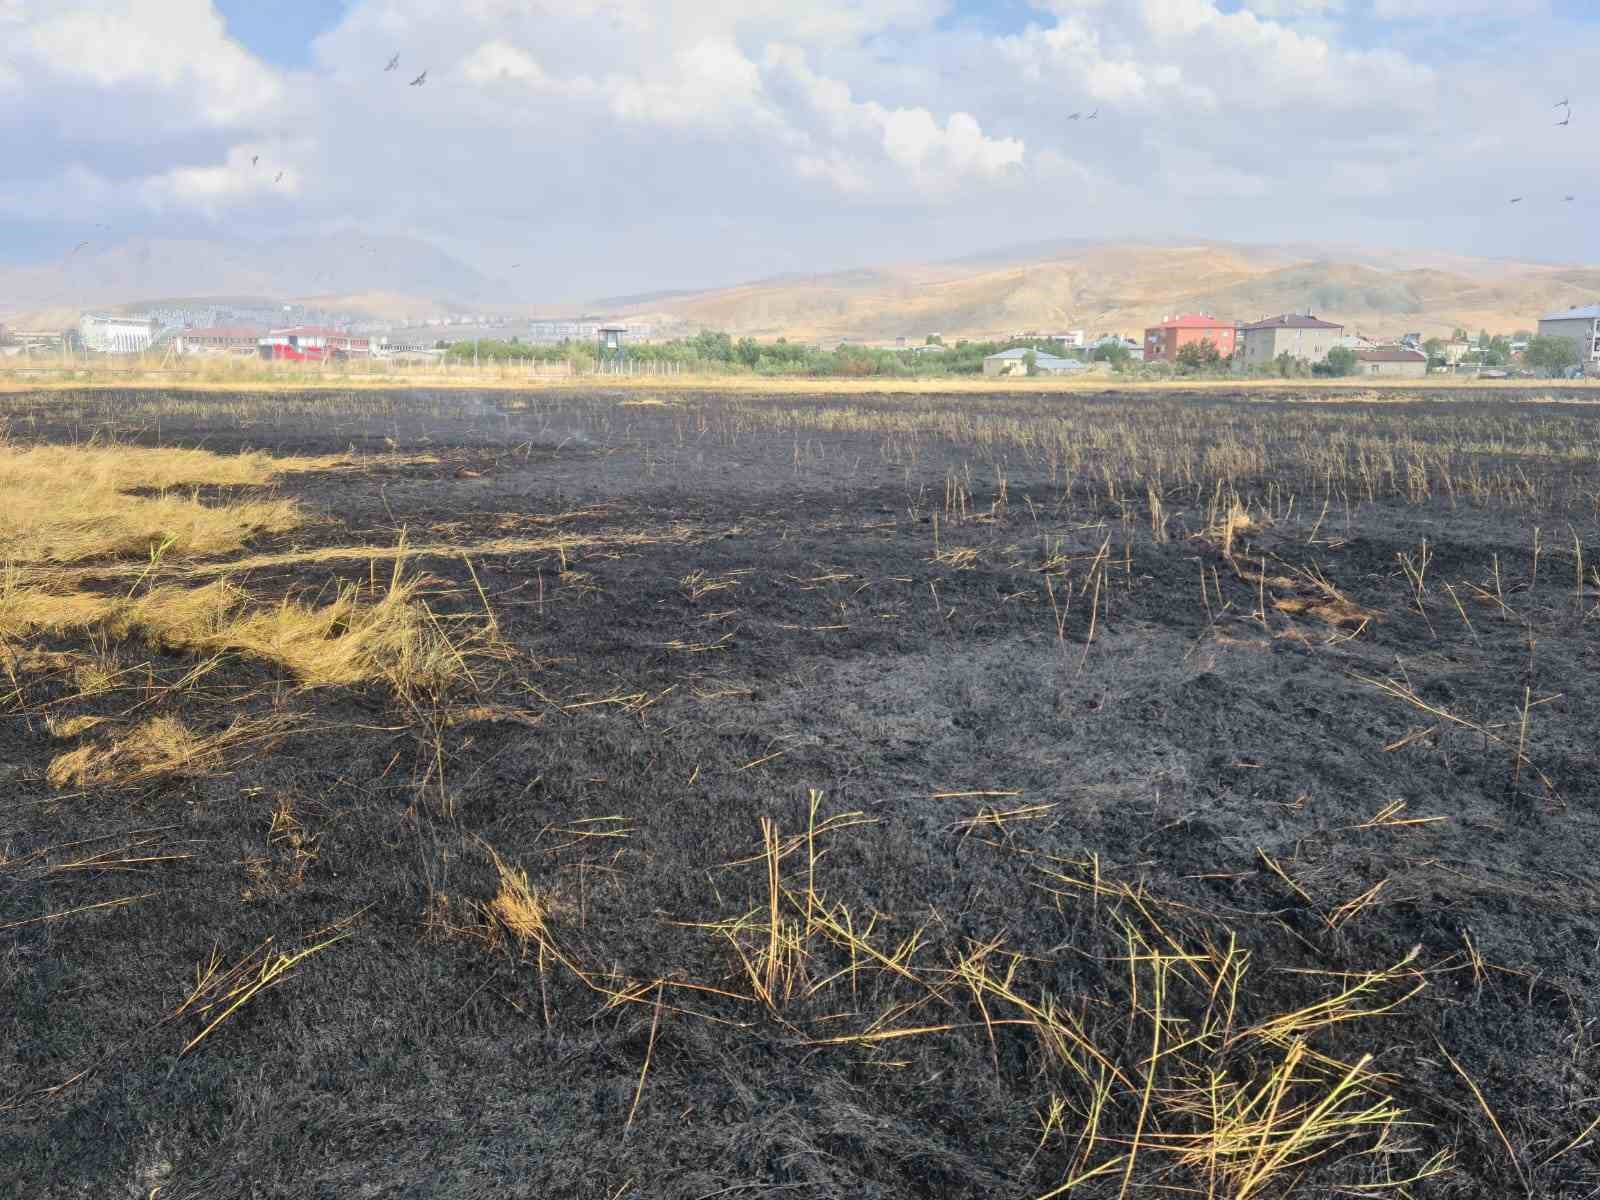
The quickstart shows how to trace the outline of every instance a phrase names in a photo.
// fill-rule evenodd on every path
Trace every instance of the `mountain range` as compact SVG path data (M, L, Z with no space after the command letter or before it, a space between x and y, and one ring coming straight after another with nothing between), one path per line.
M658 290L596 300L582 307L588 314L651 324L659 335L713 328L741 336L814 340L1000 336L1026 330L1136 333L1172 313L1199 311L1244 322L1283 312L1311 312L1373 335L1532 328L1544 312L1600 301L1600 267L1554 265L1445 254L1320 245L1261 246L1075 239L1022 245L956 258L808 275L789 275L716 288ZM224 239L138 238L89 244L50 263L0 266L0 320L64 325L85 308L123 306L160 297L253 296L288 300L399 324L449 312L475 311L505 315L572 315L572 309L528 304L537 279L512 286L418 239L349 233L248 244Z
M1313 246L1252 247L1226 244L1074 243L1036 245L944 262L762 281L626 306L610 315L687 328L710 327L741 335L823 340L841 338L922 340L928 333L982 338L1024 331L1138 332L1170 315L1195 311L1246 322L1285 312L1311 312L1373 336L1447 333L1457 327L1509 332L1533 328L1545 312L1600 301L1600 268Z

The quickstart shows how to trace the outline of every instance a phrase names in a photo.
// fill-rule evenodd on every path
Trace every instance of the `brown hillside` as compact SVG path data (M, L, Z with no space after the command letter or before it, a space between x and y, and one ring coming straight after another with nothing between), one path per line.
M1106 244L1073 248L1027 262L975 259L955 264L909 266L773 281L699 293L630 308L621 315L653 320L663 331L708 327L760 338L884 340L900 336L919 341L928 331L967 337L996 336L1022 330L1077 328L1134 334L1172 312L1198 310L1246 322L1284 311L1312 311L1370 334L1447 333L1455 326L1508 332L1533 327L1542 312L1600 300L1600 270L1351 250L1339 258L1305 258L1284 250L1207 245L1173 246Z

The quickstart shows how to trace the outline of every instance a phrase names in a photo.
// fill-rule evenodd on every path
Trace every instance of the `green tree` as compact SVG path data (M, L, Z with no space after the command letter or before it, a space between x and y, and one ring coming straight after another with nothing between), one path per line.
M1209 338L1204 338L1197 342L1192 342L1180 347L1177 356L1178 365L1190 371L1214 370L1220 365L1221 357L1217 347Z
M732 339L726 332L707 330L703 330L688 342L694 356L702 360L727 363L734 361L734 347Z
M1358 361L1354 350L1343 346L1338 346L1330 349L1324 361L1314 366L1313 370L1316 375L1334 377L1345 377L1355 373Z
M1122 369L1130 360L1132 356L1128 348L1119 341L1104 344L1091 349L1090 360L1108 362L1116 369Z
M741 338L736 345L735 352L737 359L748 367L754 368L760 360L762 356L761 348L755 340L747 336Z
M1030 377L1038 376L1039 371L1037 361L1037 356L1035 350L1029 349L1023 357L1023 361L1026 375Z
M1537 336L1530 339L1523 358L1530 367L1553 376L1561 374L1579 361L1576 345L1572 340L1563 337Z
M1273 360L1277 375L1284 378L1303 377L1309 373L1307 363L1284 350Z

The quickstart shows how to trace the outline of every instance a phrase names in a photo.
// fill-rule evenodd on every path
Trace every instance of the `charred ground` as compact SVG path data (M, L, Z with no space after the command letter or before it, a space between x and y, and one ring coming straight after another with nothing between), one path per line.
M1600 985L1595 630L1600 627L1600 408L1504 399L1298 405L1291 397L775 396L516 393L7 396L9 439L341 456L264 488L198 492L297 499L317 520L218 561L77 563L77 585L117 593L226 576L255 597L316 599L353 580L376 594L399 557L461 647L466 676L440 688L305 687L269 662L102 635L11 638L0 737L0 1176L17 1194L208 1196L986 1196L1119 1196L1162 1185L1214 1195L1596 1195ZM157 780L61 782L68 721L100 716L110 729L168 714L208 733L251 719L262 732ZM99 660L105 686L84 686L81 659Z

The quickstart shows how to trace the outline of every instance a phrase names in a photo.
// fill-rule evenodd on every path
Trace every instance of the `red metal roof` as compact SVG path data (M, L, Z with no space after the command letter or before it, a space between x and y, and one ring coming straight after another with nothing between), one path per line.
M1235 322L1203 314L1180 314L1151 327L1160 329L1211 328L1233 328Z
M1243 326L1244 330L1259 330L1281 328L1316 329L1342 329L1343 326L1318 319L1310 315L1294 314L1284 314Z

